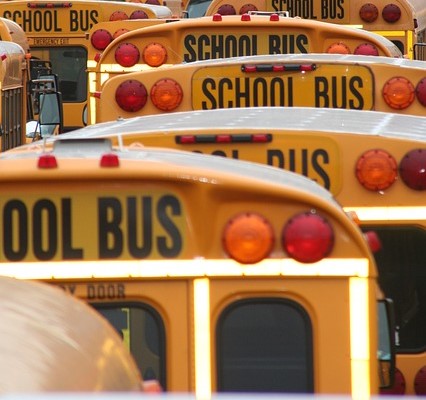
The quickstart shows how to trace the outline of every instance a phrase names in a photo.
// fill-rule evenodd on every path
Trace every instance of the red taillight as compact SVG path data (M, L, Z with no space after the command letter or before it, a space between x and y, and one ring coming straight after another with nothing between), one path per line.
M158 0L146 0L145 4L146 2L146 4L157 5L161 5L160 1Z
M400 163L399 168L399 172L402 179L406 185L410 188L414 190L426 190L426 148L424 149L416 149L409 152L404 156Z
M368 43L364 43L356 47L355 51L354 49L354 54L357 55L374 56L378 56L379 54L377 47L372 44Z
M379 14L378 9L375 5L371 3L367 3L362 6L359 11L359 15L362 21L370 23L373 22L377 19L378 15Z
M395 109L404 109L408 107L413 103L415 96L415 90L413 84L407 79L403 77L395 77L388 80L383 87L382 92L383 98L387 105Z
M130 16L130 19L147 19L150 17L142 10L136 10L135 12L134 10Z
M140 59L140 53L137 47L130 43L124 43L119 45L115 52L115 59L117 63L124 67L131 67L138 63Z
M119 165L119 158L117 154L109 153L107 154L102 155L100 162L100 166L103 167L118 167Z
M255 5L251 4L245 4L240 8L239 13L241 15L246 14L250 12L251 11L258 11L257 7Z
M178 82L172 79L163 79L156 82L151 89L150 95L152 103L159 109L163 111L173 111L181 104L183 96L183 92L181 87Z
M114 11L116 12L112 13L109 20L112 21L128 20L128 16L125 12L121 11Z
M55 156L51 154L47 153L45 153L40 156L38 160L38 168L47 169L57 168L57 161Z
M270 223L259 214L249 213L244 213L236 216L229 221L224 230L223 235L223 245L226 252L232 258L241 263L248 264L256 263L267 257L272 250L275 241L272 227Z
M369 231L364 233L364 236L369 246L370 250L374 253L382 249L382 244L376 232L372 231Z
M94 48L98 50L103 50L111 43L113 39L113 38L109 31L102 29L101 29L94 31L91 37L91 43Z
M137 81L131 80L127 80L119 85L116 91L115 98L118 105L124 110L130 112L135 112L141 110L145 105L147 101L147 91L144 85Z
M399 369L395 369L395 377L394 384L391 388L381 389L380 390L380 394L385 395L389 394L390 395L400 395L405 393L406 384L405 379L403 375Z
M385 21L389 23L393 23L398 21L401 17L401 9L395 4L388 4L383 8L382 12L382 16Z
M424 106L426 106L426 78L423 78L417 85L415 90L418 101Z
M426 366L423 366L417 373L414 380L414 385L415 393L418 395L426 395Z
M297 261L304 263L313 263L319 261L327 256L332 250L334 243L334 233L332 228L326 219L315 213L307 212L295 216L287 223L283 230L282 237L282 244L285 251L288 255Z
M375 149L364 152L359 158L356 164L356 176L361 185L365 187L366 189L374 191L380 191L388 188L395 182L397 175L397 162L390 154L383 150Z
M218 14L223 15L235 15L237 14L235 8L230 4L225 4L221 6L220 6L218 10L217 11Z

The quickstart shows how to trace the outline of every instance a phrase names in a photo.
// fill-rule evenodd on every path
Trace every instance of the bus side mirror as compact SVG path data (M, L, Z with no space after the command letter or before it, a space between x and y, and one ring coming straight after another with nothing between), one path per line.
M63 114L61 92L48 92L46 93L40 93L40 103L39 122L40 134L42 138L44 137L62 133L63 127Z
M394 382L396 359L396 353L395 334L396 334L393 302L389 299L384 299L378 301L379 332L379 347L378 351L379 373L380 389L392 387Z

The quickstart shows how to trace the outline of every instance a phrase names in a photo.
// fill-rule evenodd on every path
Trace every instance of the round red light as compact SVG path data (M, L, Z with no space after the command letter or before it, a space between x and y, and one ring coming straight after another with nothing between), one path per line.
M400 19L401 15L401 9L395 4L388 4L383 8L382 15L383 18L386 22L391 23L397 22Z
M371 3L368 3L363 5L360 9L359 13L360 17L364 22L368 22L369 23L373 22L377 19L378 15L378 9L375 5Z
M131 67L135 65L140 59L140 53L137 47L130 43L126 43L119 45L115 52L115 59L117 63L124 67Z
M377 48L372 44L369 43L365 43L358 46L357 47L354 51L354 54L357 55L374 56L378 56L379 54L379 52Z
M418 101L424 106L426 106L426 78L423 78L417 85L415 90Z
M305 263L313 263L319 261L327 256L332 250L334 243L334 233L332 228L326 219L315 213L309 212L297 215L290 220L283 229L282 238L283 248L288 255L297 261Z
M235 9L232 5L228 4L223 4L225 5L220 6L218 10L217 11L218 14L223 15L235 15L237 14Z
M393 386L389 388L384 389L380 389L380 394L383 395L395 395L404 394L405 392L406 384L405 379L403 375L399 369L395 369L395 377Z
M136 10L135 12L134 10L130 16L130 19L147 19L150 17L142 10Z
M239 13L241 15L246 14L250 12L251 11L258 11L257 7L255 5L251 4L245 4L240 8Z
M147 91L144 85L137 81L131 80L127 80L120 84L116 91L115 98L117 103L124 111L133 112L139 111L143 108L147 101Z
M115 11L110 17L110 21L115 21L126 20L128 19L128 15L125 12L121 11Z
M426 366L423 366L417 373L415 377L414 384L414 388L417 395L425 395L426 393Z
M103 50L110 44L113 39L112 35L108 31L103 29L99 29L94 32L93 33L90 40L93 47L98 50Z
M426 190L426 148L424 149L416 149L409 152L404 156L400 163L399 168L399 172L402 179L406 185L410 188L414 190Z

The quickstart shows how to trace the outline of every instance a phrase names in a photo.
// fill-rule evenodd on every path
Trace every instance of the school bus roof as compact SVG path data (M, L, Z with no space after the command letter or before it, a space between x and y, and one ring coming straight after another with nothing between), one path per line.
M132 166L143 164L146 171L148 165L152 165L151 174L157 169L159 175L171 174L171 171L180 170L174 174L180 179L183 170L191 171L191 174L207 175L210 169L210 175L230 179L243 179L260 181L275 185L289 188L294 187L308 195L314 195L321 198L330 203L336 202L330 193L310 180L296 174L270 167L248 162L240 162L230 159L202 155L194 153L169 149L153 148L129 148L123 151L117 148L113 151L125 163ZM106 153L110 148L109 141L74 140L64 139L60 136L54 141L52 153L59 159L68 159L69 163L64 163L62 168L52 172L50 180L57 172L59 180L62 174L67 175L71 180L76 171L76 158L81 163L87 162L80 172L89 176L92 170L94 175L102 176L102 168L98 165L102 154ZM8 167L4 168L5 173L0 176L0 181L9 181L15 179L28 180L30 176L34 179L47 179L40 174L40 169L36 168L38 159L43 155L46 148L41 145L27 145L16 151L8 151L0 154L0 165L9 165L14 161L14 168ZM135 172L133 167L131 173Z
M132 135L143 143L143 134L156 133L163 135L172 135L176 133L187 133L201 131L208 133L208 129L225 130L238 127L238 131L258 131L262 129L269 132L278 131L294 132L306 130L317 132L378 136L399 139L406 139L426 143L426 117L371 111L300 107L248 107L246 108L237 108L179 112L171 114L160 114L123 119L91 125L62 135L68 138L89 138L114 137L118 140L131 140Z

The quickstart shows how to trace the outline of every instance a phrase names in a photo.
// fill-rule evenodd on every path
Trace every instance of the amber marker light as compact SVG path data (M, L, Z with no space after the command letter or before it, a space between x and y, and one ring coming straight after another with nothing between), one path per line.
M151 89L150 96L152 103L159 109L163 111L172 111L176 109L181 103L183 98L183 92L181 87L175 80L171 79L161 79L155 83Z
M395 182L397 175L397 162L390 154L383 150L375 149L363 153L359 158L356 164L356 176L360 184L367 189L373 191L379 191L387 189Z
M254 213L244 213L236 216L229 221L224 230L223 235L223 243L224 249L229 256L240 263L247 264L253 264L259 262L268 256L272 250L275 240L273 230L271 225L265 218L258 214Z
M167 60L167 51L165 47L158 43L151 43L146 46L143 51L142 56L145 63L152 67L158 67L164 64Z

